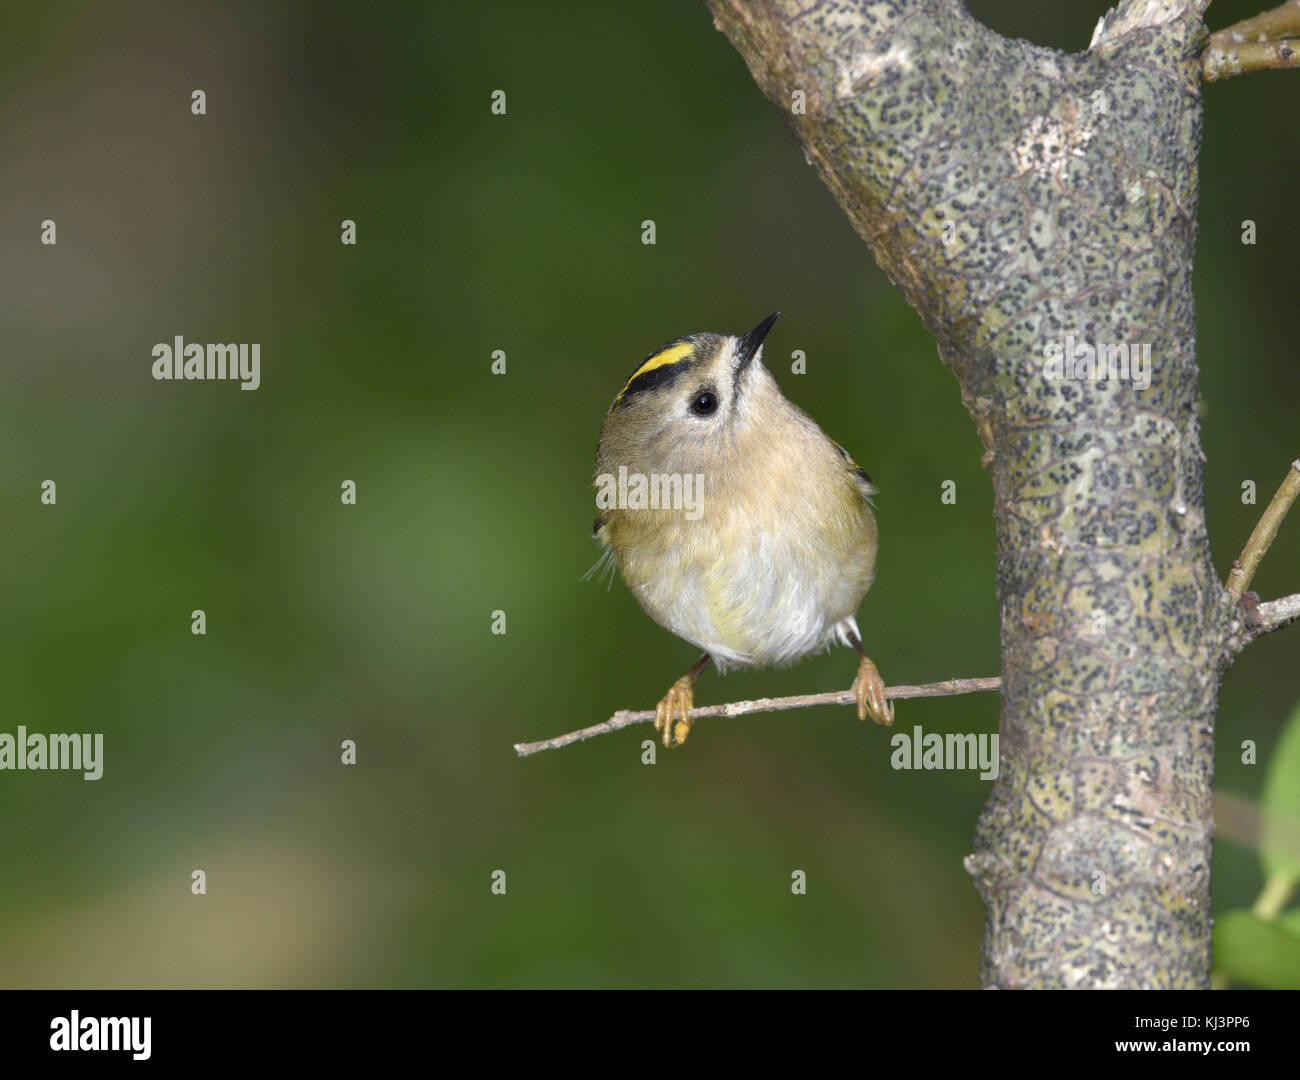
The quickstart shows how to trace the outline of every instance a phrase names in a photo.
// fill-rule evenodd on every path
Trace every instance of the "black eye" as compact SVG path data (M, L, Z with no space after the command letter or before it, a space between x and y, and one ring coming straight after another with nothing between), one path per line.
M691 411L698 416L709 416L716 411L718 404L717 396L711 391L705 390L695 396L690 405Z

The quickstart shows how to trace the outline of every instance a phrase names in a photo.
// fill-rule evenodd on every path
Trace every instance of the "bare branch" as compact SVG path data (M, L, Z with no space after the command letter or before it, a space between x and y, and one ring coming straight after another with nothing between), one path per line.
M1235 630L1226 643L1226 655L1233 657L1259 637L1300 620L1300 593L1261 603L1254 592L1244 592L1238 603L1239 620Z
M1284 40L1275 42L1230 43L1222 45L1211 44L1207 47L1202 59L1204 81L1219 81L1237 75L1263 70L1287 68L1300 66L1300 40Z
M1300 0L1288 0L1278 7L1212 34L1202 58L1202 76L1205 81L1215 81L1254 71L1300 66Z
M821 705L856 706L857 700L853 690L776 698L765 698L692 709L693 720L715 717L731 717L757 713L782 711ZM638 711L619 710L605 722L542 741L515 744L514 749L521 758L544 750L561 748L596 736L655 719L655 709ZM957 679L919 685L901 685L887 688L886 698L895 699L950 696L982 691L1000 690L1001 677Z
M1287 0L1276 8L1236 23L1211 35L1211 42L1216 38L1227 38L1240 42L1252 42L1275 41L1287 38L1300 37L1300 0Z
M1238 601L1248 586L1261 560L1275 537L1281 522L1300 493L1300 458L1291 464L1286 476L1253 531L1239 559L1235 560L1226 583L1227 591Z
M1300 618L1300 594L1296 594L1258 605L1259 625L1253 628L1254 637L1280 628Z

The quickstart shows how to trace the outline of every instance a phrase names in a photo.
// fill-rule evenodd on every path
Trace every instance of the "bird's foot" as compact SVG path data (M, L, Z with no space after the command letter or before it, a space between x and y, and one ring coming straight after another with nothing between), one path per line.
M690 714L693 704L693 690L694 674L687 674L678 679L656 706L655 729L662 733L662 742L665 747L679 746L685 742L693 722Z
M868 715L878 724L889 726L893 725L894 715L893 704L887 699L885 684L877 668L869 658L863 655L860 662L858 674L853 686L856 693L858 718L864 721Z

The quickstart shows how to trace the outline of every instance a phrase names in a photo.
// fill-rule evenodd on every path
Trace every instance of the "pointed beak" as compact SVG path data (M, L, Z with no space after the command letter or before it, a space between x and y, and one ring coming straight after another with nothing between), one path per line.
M736 363L735 374L738 379L757 354L764 340L772 326L780 314L779 310L773 313L752 329L740 337L736 349Z

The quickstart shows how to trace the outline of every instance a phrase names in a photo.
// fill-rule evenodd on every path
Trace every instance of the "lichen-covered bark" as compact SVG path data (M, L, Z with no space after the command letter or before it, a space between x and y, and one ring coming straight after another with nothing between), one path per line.
M968 864L988 910L982 980L993 987L1203 987L1208 985L1213 720L1234 610L1211 565L1203 509L1192 277L1201 117L1199 54L1205 39L1198 0L1133 0L1098 27L1091 49L1075 56L1002 38L974 21L957 0L708 0L718 24L745 58L759 86L786 114L806 152L882 266L918 311L955 374L987 450L995 497L1004 688L1001 721L1001 775L982 814ZM1068 340L1091 345L1150 345L1150 379L1062 380L1045 367L1049 347Z

